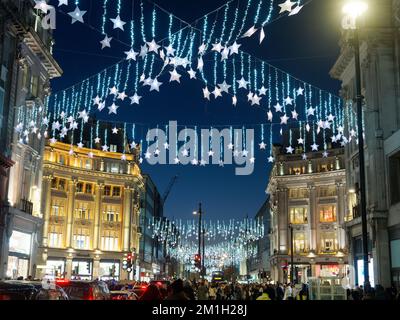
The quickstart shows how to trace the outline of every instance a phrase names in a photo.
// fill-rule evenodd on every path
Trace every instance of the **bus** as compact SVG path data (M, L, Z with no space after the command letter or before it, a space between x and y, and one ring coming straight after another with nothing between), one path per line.
M216 271L212 272L212 282L215 283L223 282L224 280L224 275L223 271Z

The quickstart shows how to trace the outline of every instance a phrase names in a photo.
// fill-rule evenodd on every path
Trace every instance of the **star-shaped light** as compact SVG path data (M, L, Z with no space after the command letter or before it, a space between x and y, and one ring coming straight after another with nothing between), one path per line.
M213 46L212 51L216 51L216 52L220 53L223 47L222 48L221 42L217 43L216 43L211 46Z
M279 102L274 106L276 112L282 112L283 105L282 107Z
M103 49L107 47L111 47L111 43L110 45L112 39L114 38L110 37L107 37L109 36L105 35L105 38L99 42L102 44L102 48L100 49Z
M200 166L205 166L206 164L206 162L203 158L200 162Z
M117 95L118 94L118 90L115 86L111 88L109 88L109 94L112 95Z
M78 6L76 6L75 10L73 12L69 12L68 15L70 15L72 17L72 21L71 23L73 24L78 21L82 23L84 22L83 17L86 13L87 11L80 10Z
M298 115L299 115L296 110L295 110L291 112L292 114L292 118L297 120L298 119Z
M166 141L163 146L165 147L163 148L167 150L168 148L169 150L169 145Z
M259 95L261 96L266 95L268 89L263 86L262 87L262 88L257 91L259 91Z
M210 157L213 157L214 155L214 153L211 149L208 153L209 158Z
M215 98L222 97L221 90L219 88L215 87L214 91L212 92Z
M329 155L327 151L325 150L322 155L323 155L323 158L327 158Z
M118 28L122 30L123 32L124 30L124 26L126 23L121 20L119 15L114 19L110 19L113 23L113 29L117 29Z
M250 91L247 96L248 100L248 101L252 101L253 97L253 93Z
M204 66L204 62L201 56L199 59L198 57L198 61L197 68L198 70L202 71Z
M199 46L198 50L198 54L201 55L203 55L204 54L207 47L208 46L204 43L203 43Z
M72 145L71 148L68 153L70 154L68 155L72 155L70 156L74 155L74 151Z
M137 145L135 142L136 141L132 141L131 145L130 143L130 148L132 149L136 149Z
M291 146L290 146L286 148L287 153L289 154L293 154L294 148Z
M136 61L136 58L139 53L134 51L133 49L130 49L130 51L127 51L125 52L126 56L126 60L132 60Z
M296 92L297 92L297 94L298 96L303 95L304 95L304 88L299 87Z
M219 89L223 92L229 93L229 89L231 86L232 85L228 85L224 79L224 82L222 84L218 84Z
M281 122L280 124L282 125L283 124L287 124L287 123L289 119L290 118L285 115L287 114L284 114L281 118L280 116Z
M98 106L98 111L102 112L101 111L105 108L105 102L101 102Z
M240 153L239 151L235 149L233 153L234 155L234 157L239 157Z
M148 52L148 47L146 45L142 45L141 48L139 55L142 59L144 59Z
M318 151L319 145L318 145L315 143L311 146L313 152L314 151Z
M274 161L274 157L270 156L268 159L269 164L270 163L273 163Z
M78 128L78 123L75 121L73 121L70 125L70 130L77 130Z
M255 26L253 26L248 30L246 31L242 37L250 37L259 29L255 28Z
M284 100L286 105L292 105L293 101L293 99L289 96Z
M188 150L186 149L185 149L181 152L184 157L187 157L189 154Z
M156 77L152 82L150 87L150 91L157 90L155 91L159 92L159 89L162 84L162 82L159 82Z
M242 44L237 44L236 40L229 48L230 54L230 55L234 54L238 54L240 52L238 51L241 45Z
M53 144L55 144L57 141L57 139L53 137L50 139L50 143Z
M151 158L151 154L147 149L147 152L145 154L145 159L150 159Z
M253 164L255 163L255 158L253 157L250 158L250 163Z
M109 112L109 114L117 114L117 109L120 107L114 104L116 103L113 103L109 108L108 106Z
M268 121L271 121L272 123L273 119L273 114L270 109L267 113Z
M228 59L229 55L229 51L228 47L224 47L224 48L221 53L221 61Z
M261 97L260 97L256 94L254 94L251 101L252 102L251 105L260 105L260 100L263 98Z
M244 150L241 152L243 157L247 157L249 152L246 150Z
M231 141L228 145L228 148L229 150L233 150L234 146Z
M109 147L107 145L103 145L102 147L102 151L104 152L108 152Z
M301 10L304 6L305 5L299 5L293 9L292 10L289 14L289 16L297 15Z
M117 98L118 99L122 100L122 101L126 99L128 97L125 92L120 92L122 93L118 93Z
M335 117L331 114L329 114L327 120L328 121L334 121Z
M154 151L154 153L157 157L161 152L158 148Z
M174 161L175 164L179 164L180 162L179 158L177 156L176 158L175 156Z
M242 88L247 89L248 83L250 82L246 81L243 77L239 80L237 80L237 81L239 85L239 89Z
M298 141L298 144L303 145L304 143L304 139L300 137L297 141Z
M303 154L302 157L303 160L307 160L308 159L307 154Z
M126 161L127 159L126 155L124 153L123 155L122 153L121 158L122 161Z
M79 142L77 145L79 149L80 147L80 149L84 147L82 146L84 146L82 142Z
M149 48L148 52L153 52L158 53L158 49L160 48L160 45L157 44L154 39L150 42L147 42L148 48Z
M62 6L63 5L69 6L68 5L68 0L58 0L59 4L58 2L58 7Z
M309 116L313 115L314 116L315 111L315 107L314 109L311 105L309 109L307 109L307 116Z
M188 72L188 73L190 77L190 79L196 79L196 71L195 71L191 68Z
M151 86L152 82L153 84L153 79L150 78L152 77L147 77L149 78L144 79L143 84L143 86Z
M198 161L195 157L191 162L192 165L198 165L199 162Z
M169 82L171 82L175 81L179 83L180 83L180 80L181 76L176 70L175 68L171 73L170 71L170 76L171 74Z
M262 149L265 150L266 149L266 145L263 140L259 145L261 151Z
M289 1L291 0L287 0L283 3L278 5L280 6L278 7L281 7L279 14L286 12L286 11L290 13L292 11L292 7L297 3L293 2Z
M59 121L55 121L57 122L53 122L52 124L52 128L53 132L55 130L60 130L61 124L60 125Z
M96 144L100 143L100 140L102 140L98 137L97 136L94 140L94 141Z
M132 97L130 97L131 102L131 106L133 104L139 104L140 102L140 100L142 97L138 95L137 94L136 92Z
M118 128L114 127L112 130L113 135L114 134L118 134Z
M50 6L47 4L45 0L35 0L35 4L34 9L36 9L41 10L45 15L49 9Z
M165 47L167 54L167 56L173 56L175 55L175 51L177 51L172 47L172 43L171 45L170 43L168 47Z
M210 94L211 94L207 87L203 89L203 94L204 98L210 100Z
M94 98L93 99L93 103L94 105L98 105L101 101L101 99L98 95Z
M235 106L237 105L237 98L235 94L232 98L232 105Z

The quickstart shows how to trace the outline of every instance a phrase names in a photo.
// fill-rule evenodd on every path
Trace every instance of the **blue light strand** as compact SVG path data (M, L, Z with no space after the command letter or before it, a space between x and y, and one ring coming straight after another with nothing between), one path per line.
M274 8L274 0L270 0L270 5L267 18L263 21L262 26L263 27L268 23L271 21L272 15Z

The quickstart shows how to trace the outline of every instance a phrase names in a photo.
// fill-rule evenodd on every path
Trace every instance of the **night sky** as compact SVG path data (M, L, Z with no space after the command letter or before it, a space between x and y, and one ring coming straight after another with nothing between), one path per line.
M265 191L270 171L266 154L259 152L256 144L256 163L254 173L250 176L234 176L235 165L228 165L222 168L217 165L210 165L203 167L167 165L151 166L143 162L143 172L150 174L162 195L173 176L178 175L178 180L171 192L166 204L164 212L169 218L193 219L192 213L201 200L205 214L205 219L241 219L248 215L253 217L266 199ZM242 49L303 80L337 95L340 83L331 79L328 73L339 53L340 18L341 14L340 0L313 0L299 15L281 19L268 26L266 30L267 37L260 47L256 39L243 41ZM265 111L251 107L246 103L233 108L229 97L209 102L204 99L201 89L204 85L200 82L182 80L181 84L173 83L161 87L160 93L147 94L140 106L121 115L126 121L144 123L163 126L171 120L176 120L183 125L252 125L266 122ZM98 32L78 23L71 25L71 19L62 15L58 15L54 52L54 56L64 71L64 76L52 82L52 91L56 92L68 87L112 65L124 58L123 50L113 48L101 51L99 42L103 37ZM155 0L159 5L186 21L191 22L227 2L227 0L203 0L199 1L177 0ZM97 10L83 7L82 10Z

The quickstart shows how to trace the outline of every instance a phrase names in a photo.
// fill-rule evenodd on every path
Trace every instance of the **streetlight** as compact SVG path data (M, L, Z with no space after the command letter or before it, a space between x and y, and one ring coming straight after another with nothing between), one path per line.
M202 205L203 204L199 203L199 210L193 212L193 215L197 215L199 216L198 231L198 254L200 258L200 266L202 265L201 260L202 262L201 251L201 240L202 222Z
M290 232L290 243L291 261L291 270L290 275L291 283L294 284L294 258L293 241L293 226L290 222L289 226Z
M359 142L358 144L359 152L359 169L360 175L359 194L359 198L361 210L362 230L363 253L364 267L364 289L367 293L371 285L369 281L368 254L367 213L366 194L366 178L365 167L363 125L363 112L362 108L363 98L361 90L361 75L360 52L360 45L358 28L357 23L357 19L361 17L368 9L368 5L365 1L357 0L352 0L344 5L343 11L347 16L347 18L351 19L350 24L345 27L348 29L353 29L354 35L353 43L355 56L356 88L357 115L358 135Z

